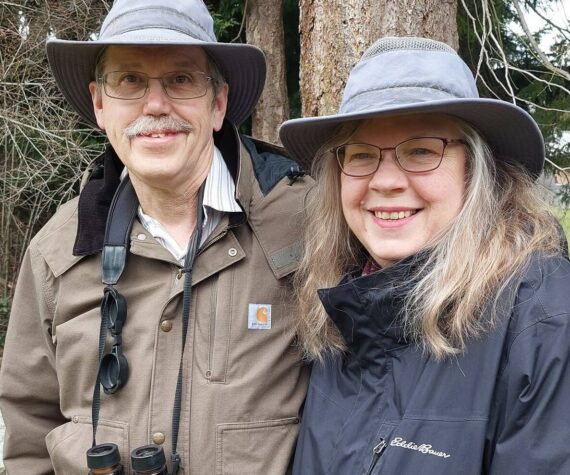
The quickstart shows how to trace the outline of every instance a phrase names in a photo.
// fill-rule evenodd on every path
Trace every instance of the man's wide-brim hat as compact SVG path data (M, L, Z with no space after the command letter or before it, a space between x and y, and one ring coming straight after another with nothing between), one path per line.
M410 37L386 37L378 40L367 50L351 72L345 88L339 112L335 115L288 120L280 129L280 138L287 150L301 163L308 163L325 143L334 136L340 125L348 121L423 113L442 113L459 118L473 126L485 139L493 151L495 158L523 165L533 177L538 177L544 165L544 142L537 124L528 113L518 106L502 100L480 98L471 71L454 50L446 44L429 39Z
M112 45L159 46L200 46L214 59L229 85L229 95L226 116L235 125L241 124L252 112L263 89L266 72L265 57L261 50L251 45L217 42L213 27L213 20L202 0L116 0L102 25L98 39L93 41L71 41L51 39L47 43L47 53L50 65L59 87L67 99L89 125L98 128L88 85L93 80L97 58L103 49Z

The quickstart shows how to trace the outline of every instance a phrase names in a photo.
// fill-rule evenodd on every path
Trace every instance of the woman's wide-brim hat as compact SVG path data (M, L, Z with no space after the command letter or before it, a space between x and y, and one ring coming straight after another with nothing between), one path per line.
M472 125L484 138L494 153L495 158L523 165L534 178L541 173L544 163L544 142L537 124L524 109L505 101L479 97L474 78L468 67L453 49L446 44L426 38L404 37L386 37L378 40L367 50L351 72L345 88L339 112L334 115L288 120L280 127L280 137L285 148L301 163L309 163L324 144L334 136L340 125L348 121L426 113L439 113L456 117Z
M261 50L251 45L232 43L218 43L213 28L213 20L202 0L116 0L102 25L98 39L91 41L72 41L53 39L47 40L47 52L49 63L58 85L65 97L90 126L98 128L88 85L93 80L97 58L103 49L111 45L138 46L200 46L216 61L229 86L229 94L226 118L236 125L241 124L252 112L263 89L266 72L265 56Z

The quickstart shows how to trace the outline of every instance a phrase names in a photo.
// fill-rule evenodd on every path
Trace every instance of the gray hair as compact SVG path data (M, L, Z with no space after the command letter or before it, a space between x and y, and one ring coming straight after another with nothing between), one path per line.
M472 126L452 116L467 144L467 170L465 196L462 209L446 229L428 245L427 262L420 266L413 280L413 290L407 293L401 316L407 335L436 358L444 358L465 350L468 340L479 335L495 323L497 300L511 279L524 269L532 252L559 253L561 245L557 223L540 197L540 190L521 166L497 160L479 133ZM322 358L326 352L342 352L346 344L328 317L317 296L317 289L336 285L345 273L362 263L365 255L362 247L350 230L343 216L340 198L339 168L330 149L345 142L363 122L357 121L344 124L334 137L321 148L314 161L313 168L317 182L308 202L305 236L305 252L295 279L299 307L296 325L306 355L310 358ZM481 318L485 313L491 316L485 322Z

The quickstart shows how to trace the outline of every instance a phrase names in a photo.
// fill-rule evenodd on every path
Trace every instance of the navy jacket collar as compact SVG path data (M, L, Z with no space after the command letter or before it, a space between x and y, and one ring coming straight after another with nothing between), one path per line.
M409 344L400 314L404 300L411 288L419 265L423 259L421 254L404 259L390 267L365 276L347 275L337 287L317 291L327 313L340 331L346 342L350 352L363 361L373 361L383 353Z

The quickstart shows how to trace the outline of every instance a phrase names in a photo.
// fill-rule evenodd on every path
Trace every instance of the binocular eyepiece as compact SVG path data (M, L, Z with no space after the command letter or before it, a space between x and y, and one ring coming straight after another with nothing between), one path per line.
M120 454L117 445L112 443L103 443L90 448L87 452L87 464L90 470L89 475L123 475L123 466L120 460ZM163 448L154 444L134 448L131 452L131 466L133 470L133 475L168 475L165 456Z
M104 443L91 447L87 452L87 463L90 475L123 475L123 467L120 460L120 455L117 444L112 443Z

